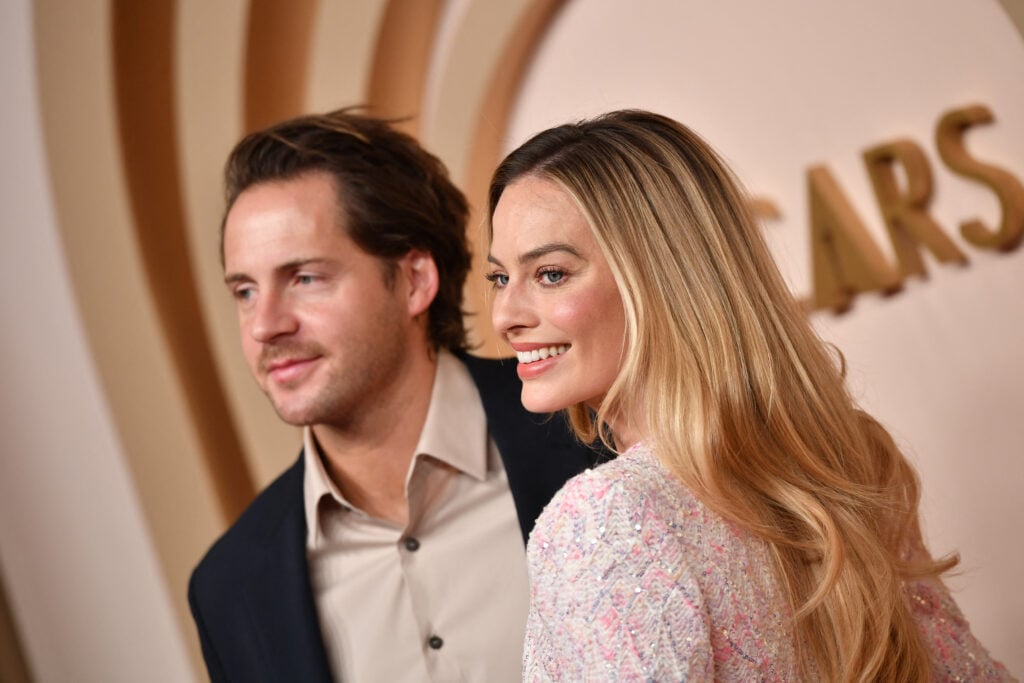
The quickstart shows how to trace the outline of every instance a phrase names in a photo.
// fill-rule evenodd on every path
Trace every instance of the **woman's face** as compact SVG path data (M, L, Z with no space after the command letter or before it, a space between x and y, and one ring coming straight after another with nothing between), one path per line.
M517 369L523 383L522 404L532 412L553 412L583 401L596 409L618 374L624 350L625 320L623 305L615 280L586 220L571 196L553 181L527 175L507 186L494 212L491 250L488 259L493 266L487 277L494 286L492 317L494 328L516 351L519 362Z

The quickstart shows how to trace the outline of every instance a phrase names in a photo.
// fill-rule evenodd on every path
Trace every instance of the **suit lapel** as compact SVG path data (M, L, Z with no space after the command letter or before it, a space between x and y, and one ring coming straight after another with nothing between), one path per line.
M259 645L270 680L330 682L331 678L309 579L305 549L306 522L304 514L302 484L304 478L301 456L281 497L279 513L271 516L262 548L262 557L254 563L249 589L246 594L247 605L258 634Z

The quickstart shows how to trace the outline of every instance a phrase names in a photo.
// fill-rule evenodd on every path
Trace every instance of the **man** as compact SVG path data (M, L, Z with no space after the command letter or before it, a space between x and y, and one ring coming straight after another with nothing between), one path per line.
M528 414L520 406L515 364L466 356L461 293L470 262L465 236L467 205L438 160L384 122L343 110L324 115L301 117L248 136L232 152L225 170L227 207L220 238L226 282L237 303L243 351L251 371L283 420L304 427L304 445L298 461L269 486L202 559L190 581L189 598L211 679L245 681L495 681L520 679L522 634L528 601L524 541L541 509L566 479L594 462L594 452L576 443L559 421Z

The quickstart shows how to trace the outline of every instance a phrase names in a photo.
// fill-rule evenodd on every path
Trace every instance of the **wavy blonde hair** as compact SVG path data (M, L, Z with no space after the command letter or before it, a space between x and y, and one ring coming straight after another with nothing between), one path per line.
M582 439L608 438L609 417L628 416L631 428L649 440L662 462L710 508L767 541L790 604L796 645L806 674L837 681L928 680L932 672L926 648L912 619L903 588L908 579L936 577L958 563L955 555L936 562L923 550L918 520L919 484L915 473L883 426L857 407L845 388L841 366L818 337L787 288L747 206L746 197L728 167L702 139L678 122L649 112L627 110L544 131L510 154L497 170L489 192L491 216L506 185L528 175L554 180L576 200L614 274L628 319L624 365L596 413L581 404L568 409L573 427Z

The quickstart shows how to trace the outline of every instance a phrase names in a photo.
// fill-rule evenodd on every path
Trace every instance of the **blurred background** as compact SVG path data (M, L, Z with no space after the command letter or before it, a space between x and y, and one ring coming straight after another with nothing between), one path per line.
M962 236L959 225L974 218L995 229L1006 209L990 187L955 172L939 158L935 128L946 112L983 104L994 120L967 129L963 138L970 155L1024 182L1024 4L1017 0L865 0L857 3L640 0L3 0L0 4L0 222L0 379L0 681L188 681L206 678L185 598L188 575L199 558L257 491L297 456L299 435L279 422L242 364L232 303L223 286L218 254L222 164L230 148L247 131L296 114L364 103L381 115L408 117L403 126L445 161L476 209L469 236L477 243L488 175L504 153L544 127L618 108L639 106L675 117L701 133L727 158L760 205L768 241L797 296L814 293L808 172L825 167L892 269L897 259L863 159L864 151L902 140L919 147L931 179L930 215L967 259L965 264L941 263L922 248L925 275L903 276L900 291L859 293L844 314L822 309L809 314L822 335L845 353L851 390L894 434L922 475L924 531L934 553L961 552L961 569L949 582L977 637L1018 676L1024 674L1024 550L1019 541L1024 522L1024 249L981 248ZM480 355L505 355L491 333L482 279L477 272L466 289Z

